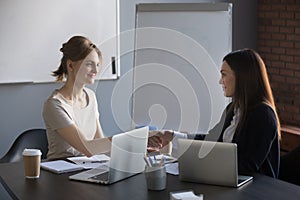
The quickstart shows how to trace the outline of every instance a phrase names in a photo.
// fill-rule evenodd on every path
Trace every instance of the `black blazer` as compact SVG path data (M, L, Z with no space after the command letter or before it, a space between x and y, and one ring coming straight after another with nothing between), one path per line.
M239 131L234 134L232 142L237 144L238 152L238 170L240 174L250 174L254 172L261 173L276 178L278 178L280 158L280 148L278 136L278 128L275 113L271 107L263 103L256 106L249 111L245 120ZM224 131L230 124L234 114L233 111L228 111L231 104L229 104L223 113L220 122L211 130L209 132L205 139L208 140L223 142L223 135ZM195 139L204 139L199 134Z

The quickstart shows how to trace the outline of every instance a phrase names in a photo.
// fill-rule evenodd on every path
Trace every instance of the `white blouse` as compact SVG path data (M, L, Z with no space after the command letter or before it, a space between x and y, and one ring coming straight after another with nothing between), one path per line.
M230 125L226 128L223 134L223 142L226 142L231 143L236 129L240 114L239 110L235 109L234 110L234 115Z

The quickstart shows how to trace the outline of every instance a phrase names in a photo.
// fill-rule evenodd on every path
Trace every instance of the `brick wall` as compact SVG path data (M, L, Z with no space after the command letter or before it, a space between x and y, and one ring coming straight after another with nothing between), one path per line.
M300 127L300 0L258 0L258 50L265 62L268 70L278 112L282 124L287 124Z

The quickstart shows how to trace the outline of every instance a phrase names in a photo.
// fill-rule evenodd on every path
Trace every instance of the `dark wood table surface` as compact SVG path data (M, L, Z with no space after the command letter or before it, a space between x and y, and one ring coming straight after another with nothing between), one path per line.
M203 194L205 200L230 200L235 200L239 199L246 200L258 200L262 199L271 200L300 200L300 186L295 185L265 176L258 174L254 174L254 180L239 188L235 188L202 184L183 182L178 179L178 176L168 174L167 179L167 189L160 191L148 191L145 176L143 173L113 184L108 186L68 180L68 176L77 172L69 173L58 175L41 169L41 174L39 179L26 179L24 175L23 163L8 163L6 164L0 164L0 181L14 199L30 200L41 199L45 200L50 199L87 199L91 200L96 199L111 199L115 200L122 199L138 200L149 199L153 199L157 200L164 199L168 200L170 197L170 192L178 191L193 190L195 194Z

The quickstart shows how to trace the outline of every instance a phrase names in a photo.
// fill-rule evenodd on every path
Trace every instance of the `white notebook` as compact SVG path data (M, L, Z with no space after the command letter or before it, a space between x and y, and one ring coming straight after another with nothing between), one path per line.
M203 200L203 194L197 195L196 196L192 190L190 191L184 191L170 192L170 200Z
M82 168L84 167L62 160L57 160L55 161L42 162L41 164L41 168L58 174L70 172L80 170L84 169Z

